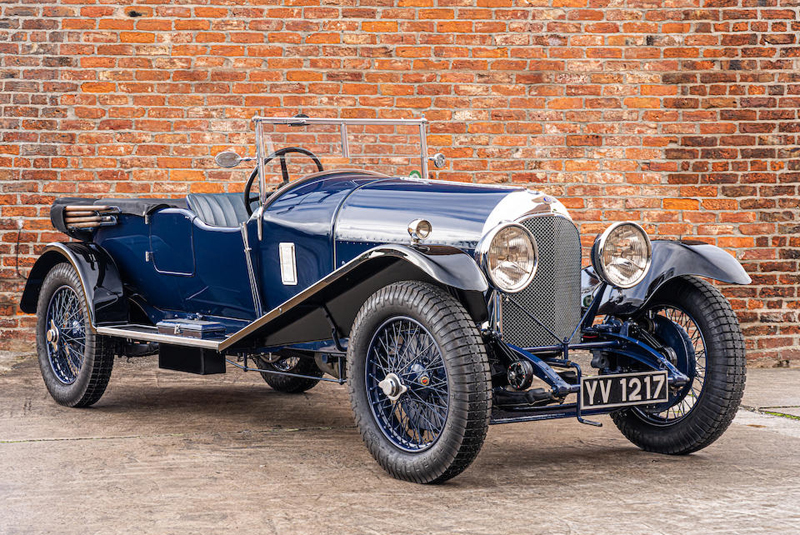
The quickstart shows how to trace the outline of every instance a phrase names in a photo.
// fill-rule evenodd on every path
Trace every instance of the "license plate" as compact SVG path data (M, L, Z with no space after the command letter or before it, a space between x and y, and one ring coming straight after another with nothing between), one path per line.
M581 382L581 400L583 408L607 408L646 404L662 403L668 401L668 383L666 370L656 372L632 373L600 376L582 377Z

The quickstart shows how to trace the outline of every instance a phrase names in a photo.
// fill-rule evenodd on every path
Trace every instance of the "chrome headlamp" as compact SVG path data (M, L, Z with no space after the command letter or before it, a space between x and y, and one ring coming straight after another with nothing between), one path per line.
M632 222L620 222L612 225L596 238L591 253L591 260L595 271L599 278L610 285L624 289L632 287L641 282L647 273L651 264L652 248L650 240L642 227Z
M476 252L480 264L487 276L495 287L504 292L512 293L520 291L528 286L535 274L538 262L538 250L535 238L525 227L516 223L506 223L496 227L485 236L478 245Z

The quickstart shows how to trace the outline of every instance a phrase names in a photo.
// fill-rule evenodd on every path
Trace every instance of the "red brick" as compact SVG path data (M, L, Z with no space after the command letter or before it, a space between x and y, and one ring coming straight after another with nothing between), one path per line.
M602 137L598 135L567 135L567 146L601 146Z
M151 32L122 32L119 34L120 42L127 43L151 43L155 42L155 34Z
M743 260L755 283L744 287L725 287L747 332L747 344L760 359L777 359L781 351L800 345L800 329L795 326L800 303L798 196L800 83L795 80L800 15L788 5L755 6L754 0L712 0L694 8L639 0L623 9L605 0L481 0L468 7L463 1L401 0L392 5L357 6L284 4L265 7L210 0L188 6L155 3L151 6L74 5L71 1L37 6L38 20L23 14L10 39L0 43L5 61L0 123L5 128L0 151L1 217L25 217L30 245L22 249L21 265L30 267L44 240L61 239L50 227L47 206L55 195L181 195L189 192L241 191L229 174L210 167L210 155L230 145L248 146L252 141L249 119L256 114L305 113L348 117L429 117L429 145L447 153L451 165L436 177L461 181L529 184L561 198L580 224L586 244L611 221L635 218L660 238L690 237L721 246ZM12 324L0 321L0 349L30 338L27 316ZM403 136L386 136L376 149L386 154L410 150ZM16 237L0 224L0 266L15 266L6 245ZM43 37L60 26L70 38ZM12 21L21 6L8 6L3 14Z
M664 199L663 204L664 209L669 210L697 210L699 207L699 201L695 199Z
M657 98L632 97L623 99L623 103L626 107L635 108L659 108L661 105L660 100Z
M395 21L369 21L364 23L363 21L361 29L368 32L398 32L398 23Z
M108 93L114 91L116 88L115 84L106 82L88 82L81 85L81 90L88 93Z

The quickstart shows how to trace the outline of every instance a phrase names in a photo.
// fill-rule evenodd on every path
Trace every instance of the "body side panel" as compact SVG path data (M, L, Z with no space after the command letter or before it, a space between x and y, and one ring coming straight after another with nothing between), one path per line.
M364 185L383 178L370 174L347 171L322 175L291 189L269 204L262 217L263 236L257 249L257 274L262 291L265 309L272 309L331 273L334 269L333 226L341 205L353 191ZM294 244L294 259L297 276L296 284L283 284L279 260L281 242Z
M122 214L118 226L99 228L94 241L105 248L116 261L131 298L141 303L151 321L156 322L176 312L232 317L252 320L256 316L246 268L242 237L239 228L208 227L190 211L176 208L168 208L149 215L154 228L142 217ZM167 219L183 218L188 224L183 227L160 226L158 220L162 218ZM169 249L169 242L179 239L190 247L178 252ZM156 264L161 268L179 266L188 267L182 271L158 270ZM154 242L160 246L155 252L164 256L151 257ZM179 257L178 254L194 256L191 260ZM165 237L158 234L171 232L175 234Z
M469 311L478 322L486 318L486 309L483 294L488 288L488 283L472 257L457 248L442 246L434 246L418 249L404 245L386 245L373 248L276 306L269 312L222 343L220 349L254 344L271 346L331 339L332 327L325 311L339 328L341 337L346 338L356 314L367 297L385 285L404 280L421 280L449 287L463 294Z

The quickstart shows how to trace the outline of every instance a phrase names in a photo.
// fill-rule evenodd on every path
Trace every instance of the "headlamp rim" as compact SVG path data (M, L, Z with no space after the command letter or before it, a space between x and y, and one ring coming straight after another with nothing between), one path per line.
M526 227L519 223L515 222L502 222L497 225L482 237L476 248L475 256L482 270L493 287L501 292L510 294L517 293L527 288L537 273L539 260L538 243L534 236ZM524 282L513 289L505 289L496 281L489 268L488 255L493 241L499 233L506 229L512 227L520 229L527 238L532 247L533 259L533 269Z
M596 274L601 280L614 287L624 289L628 289L642 282L648 273L652 262L652 244L648 235L644 228L636 222L630 221L620 221L611 225L597 236L591 250L591 262ZM646 264L640 276L636 278L633 282L623 285L613 283L610 279L601 260L603 252L609 237L614 231L623 226L632 226L639 230L644 237L647 250L647 255Z

